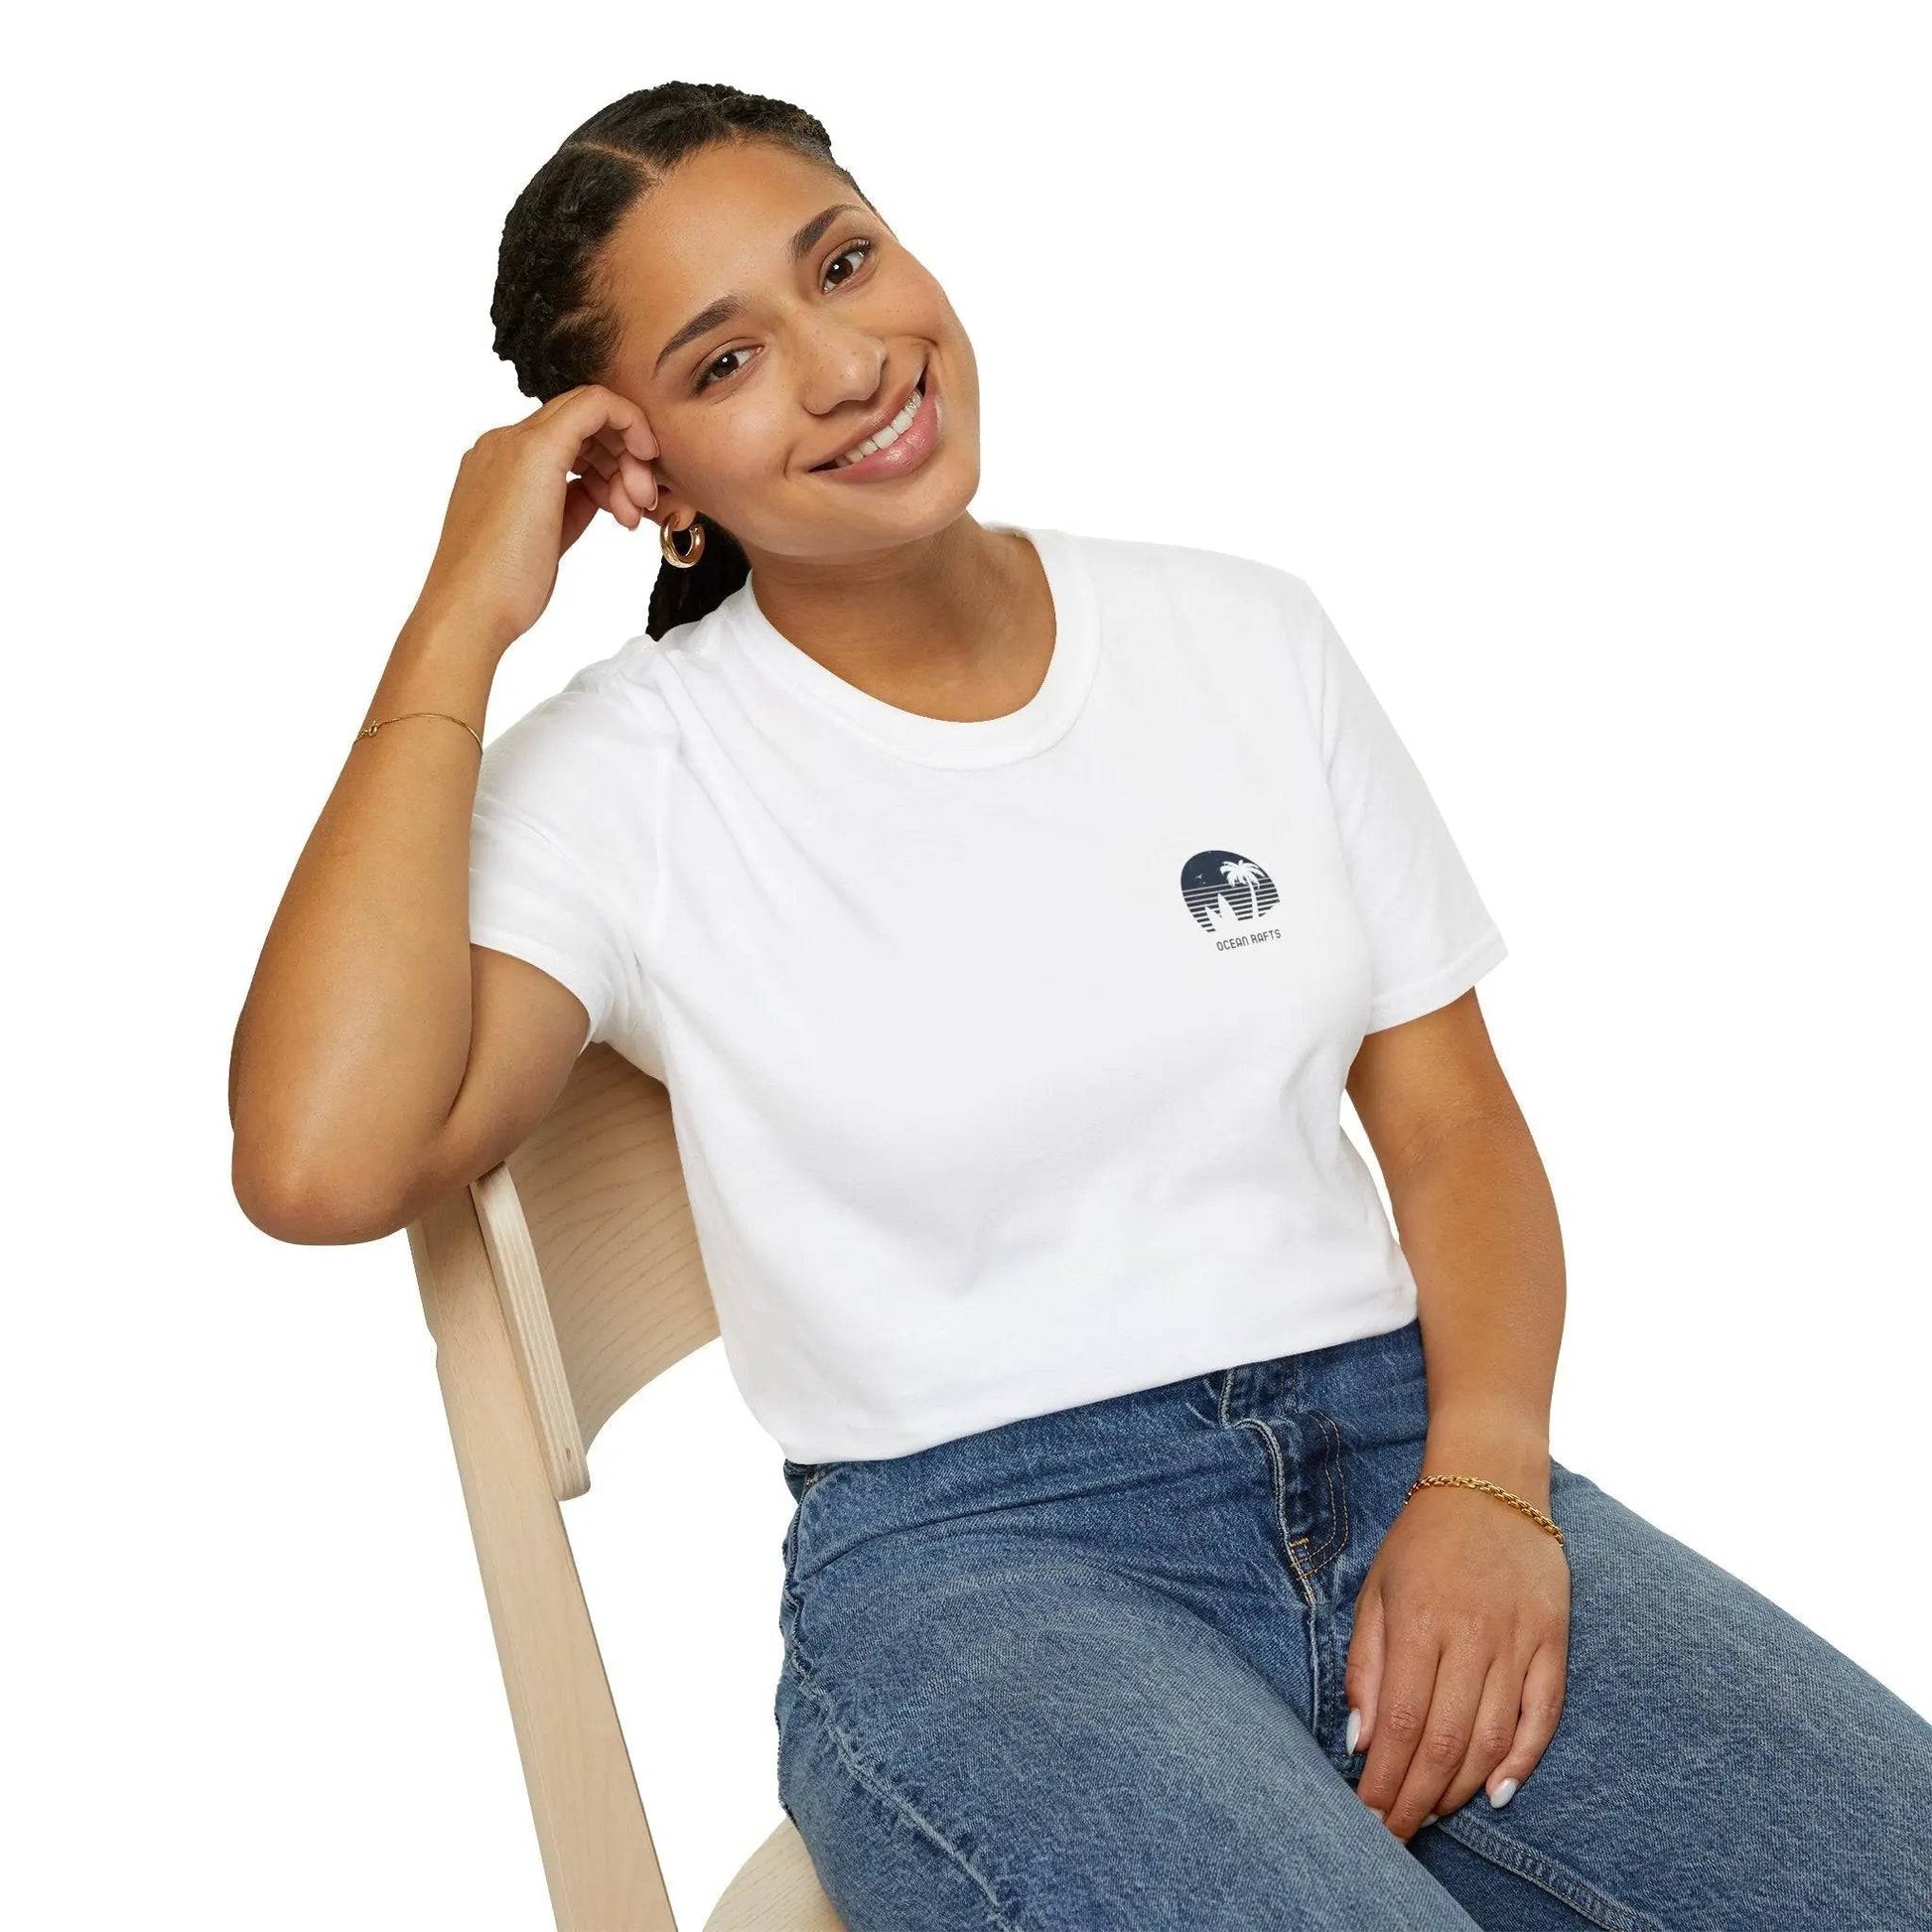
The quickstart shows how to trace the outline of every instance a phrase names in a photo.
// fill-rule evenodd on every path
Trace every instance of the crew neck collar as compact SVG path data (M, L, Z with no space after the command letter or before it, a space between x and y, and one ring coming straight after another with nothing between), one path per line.
M1084 560L1066 531L1016 523L988 521L985 530L1019 532L1032 543L1044 571L1054 609L1055 637L1044 679L1032 698L1018 710L990 720L959 721L934 718L890 705L834 673L780 632L758 606L754 574L719 605L737 643L750 659L846 727L899 757L930 765L979 768L1013 762L1046 749L1066 733L1083 707L1097 666L1098 646L1091 591Z

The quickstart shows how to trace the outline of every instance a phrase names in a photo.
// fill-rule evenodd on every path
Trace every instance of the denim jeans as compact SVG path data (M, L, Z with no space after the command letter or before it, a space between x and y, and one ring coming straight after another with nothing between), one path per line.
M795 1505L784 1541L777 1790L849 1931L1334 1928L1336 1932L1569 1932L1586 1925L1625 1932L1923 1932L1932 1925L1932 1725L1828 1642L1749 1587L1553 1459L1550 1513L1565 1532L1573 1594L1564 1709L1554 1737L1506 1807L1492 1809L1484 1792L1403 1842L1351 1790L1365 1758L1346 1752L1344 1672L1357 1591L1422 1460L1428 1417L1420 1323L1378 1335L1239 1366L983 1431L898 1457L783 1467ZM1856 1576L1861 1555L1823 1539L1818 1556Z

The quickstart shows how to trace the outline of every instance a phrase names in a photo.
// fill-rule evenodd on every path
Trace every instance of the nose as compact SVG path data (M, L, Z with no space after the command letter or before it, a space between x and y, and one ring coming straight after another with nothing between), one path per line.
M886 347L877 338L842 329L835 332L822 329L810 343L801 345L806 407L816 416L826 416L851 403L865 403L877 397L889 363Z

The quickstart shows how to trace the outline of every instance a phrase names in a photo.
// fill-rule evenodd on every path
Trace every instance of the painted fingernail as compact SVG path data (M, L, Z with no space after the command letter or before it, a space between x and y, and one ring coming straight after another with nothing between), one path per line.
M1426 1816L1422 1822L1425 1826L1434 1824L1439 1821L1440 1814L1431 1813Z
M1361 1727L1361 1716L1359 1710L1351 1708L1348 1715L1344 1744L1347 1753L1354 1754Z
M1505 1777L1489 1795L1489 1802L1492 1808L1500 1808L1508 1804L1519 1788L1519 1781L1512 1777Z
M1373 1807L1368 1807L1372 1815L1380 1822L1386 1822L1386 1815L1384 1810Z

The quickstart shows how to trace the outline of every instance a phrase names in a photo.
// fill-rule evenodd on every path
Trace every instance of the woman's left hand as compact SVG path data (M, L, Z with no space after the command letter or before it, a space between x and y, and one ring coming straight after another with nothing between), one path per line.
M1361 1717L1354 1748L1367 1752L1357 1794L1404 1841L1430 1817L1454 1811L1486 1785L1492 1802L1506 1802L1540 1758L1557 1726L1566 1688L1571 1574L1564 1550L1550 1534L1501 1499L1461 1485L1420 1489L1400 1511L1371 1563L1358 1595L1345 1679L1349 1707Z

